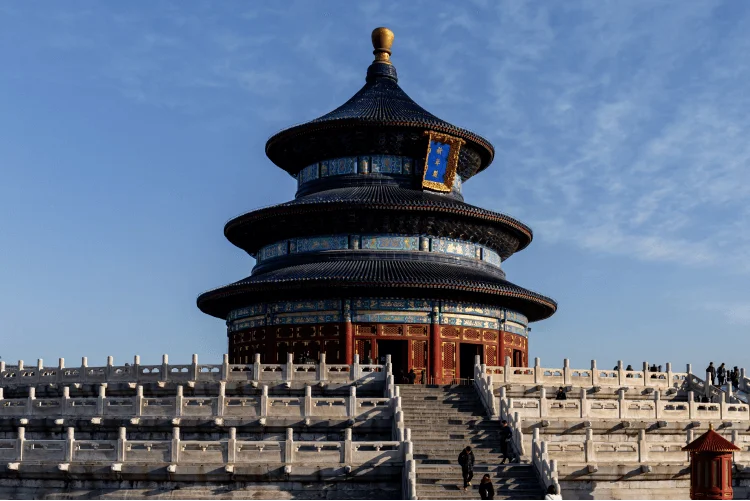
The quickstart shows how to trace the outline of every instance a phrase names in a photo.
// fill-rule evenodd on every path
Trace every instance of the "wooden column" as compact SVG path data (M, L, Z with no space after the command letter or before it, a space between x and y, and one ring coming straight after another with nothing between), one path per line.
M429 374L431 381L427 381L439 384L442 382L442 358L440 336L440 328L439 307L434 305L432 315L432 320L430 332L430 355Z
M349 364L353 364L354 346L354 332L352 321L350 304L349 300L344 300L344 341L343 345L344 355L344 363Z

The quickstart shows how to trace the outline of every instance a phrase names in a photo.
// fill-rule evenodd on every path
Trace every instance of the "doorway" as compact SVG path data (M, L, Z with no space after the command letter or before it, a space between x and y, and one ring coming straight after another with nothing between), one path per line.
M478 355L480 358L480 363L483 363L483 344L464 343L460 343L459 350L459 378L462 380L473 380L474 374L475 357Z
M385 363L385 355L391 355L392 369L396 383L402 383L406 382L405 378L409 370L408 361L408 340L389 340L377 339L377 354L380 364Z
M523 367L527 364L524 363L524 355L523 351L519 350L513 350L512 366L517 367Z

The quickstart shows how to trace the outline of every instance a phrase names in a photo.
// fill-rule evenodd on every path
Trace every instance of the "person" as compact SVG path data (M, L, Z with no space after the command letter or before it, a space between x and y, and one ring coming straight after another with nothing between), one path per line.
M416 380L416 374L413 368L410 370L408 374L408 380L409 384L415 384Z
M713 362L710 362L708 367L706 369L707 377L709 377L711 381L711 384L715 385L716 383L716 370L714 366Z
M399 371L399 375L398 382L402 384L407 382L407 378L406 377L403 369L400 369Z
M501 425L500 432L500 445L501 451L503 458L500 464L504 464L507 459L511 464L514 459L514 455L512 449L512 430L506 420L502 420Z
M555 485L550 485L547 490L547 492L544 499L547 500L560 500L562 499L561 495L557 492L557 489Z
M479 487L479 493L482 500L494 500L494 488L489 474L485 474L482 478Z
M464 484L462 489L466 490L471 484L471 480L473 477L474 455L470 446L466 446L466 447L461 453L458 458L458 462L462 469L462 476Z
M733 370L731 374L731 378L733 386L733 387L736 391L739 388L740 372L737 366L734 366Z
M632 365L629 364L626 368L625 370L628 371L633 371ZM627 374L626 376L627 378L631 378L634 376L631 374Z
M719 386L723 386L726 382L726 378L727 372L725 365L725 363L721 363L716 372L717 377Z
M555 399L558 400L567 400L567 396L565 391L563 387L559 387L559 389L557 391Z
M426 384L426 371L424 368L421 372L421 377L420 384Z

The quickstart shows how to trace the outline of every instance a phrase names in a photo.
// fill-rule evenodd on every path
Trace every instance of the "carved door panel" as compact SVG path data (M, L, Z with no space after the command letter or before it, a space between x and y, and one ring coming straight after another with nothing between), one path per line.
M456 377L456 342L442 342L443 382L452 382Z

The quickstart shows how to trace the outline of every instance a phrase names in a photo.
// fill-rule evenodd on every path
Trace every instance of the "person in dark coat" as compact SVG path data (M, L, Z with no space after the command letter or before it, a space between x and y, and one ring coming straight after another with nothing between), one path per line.
M716 372L717 377L718 381L718 386L722 386L726 383L726 379L727 371L725 365L725 363L721 363Z
M716 369L714 366L713 362L710 362L709 366L706 368L706 372L708 376L711 380L711 385L716 385Z
M501 425L502 425L499 432L500 436L500 446L503 457L501 464L504 464L507 459L511 463L513 462L515 457L512 451L512 430L506 420L502 420Z
M558 400L567 400L567 395L563 387L559 387L559 389L557 391L555 399Z
M462 489L466 490L471 484L471 480L473 477L473 468L475 460L471 447L467 446L461 453L458 458L458 462L462 469L462 476L464 484Z
M409 384L415 384L416 380L416 374L413 368L409 370L408 376L408 380Z
M482 500L494 500L494 488L489 474L485 474L482 478L479 487L479 493Z
M736 365L731 373L731 379L733 387L736 390L740 389L739 388L740 372L737 366Z

